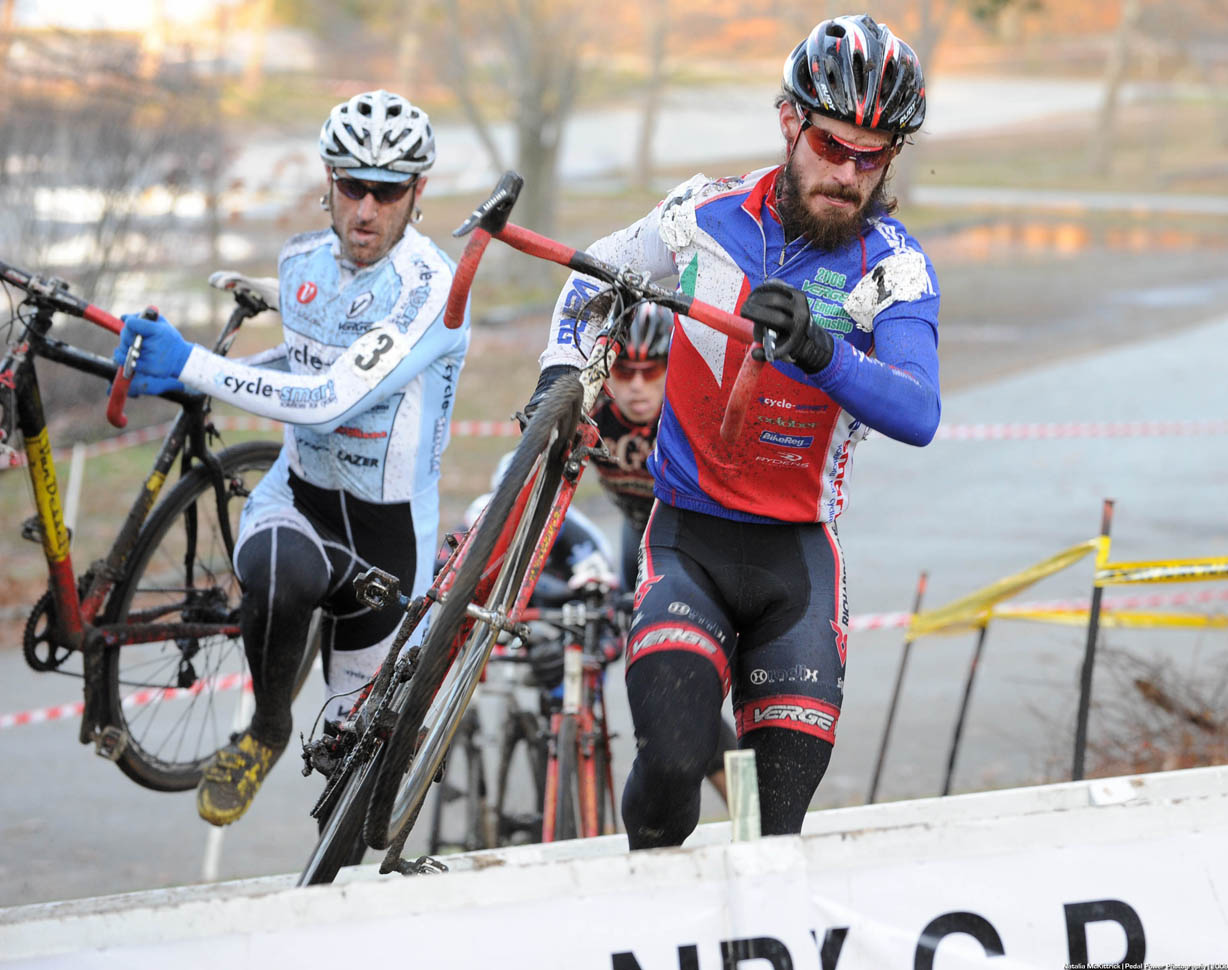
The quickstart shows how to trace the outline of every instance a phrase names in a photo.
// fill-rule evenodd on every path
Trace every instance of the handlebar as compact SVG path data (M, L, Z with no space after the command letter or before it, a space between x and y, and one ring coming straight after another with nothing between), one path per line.
M138 334L130 346L123 364L117 373L111 387L106 414L108 421L114 426L121 429L127 426L127 419L123 411L143 342L142 337ZM158 320L159 312L155 306L147 306L141 316L148 320Z
M54 310L83 318L118 335L123 330L123 322L116 317L68 292L68 283L55 277L45 277L31 274L0 261L0 279L24 290L37 302L45 304Z
M731 445L740 435L764 361L754 359L753 352L757 347L751 321L677 291L670 291L651 283L646 276L612 266L590 255L507 221L523 180L514 172L507 172L491 195L452 234L459 237L474 232L458 264L445 311L445 325L454 329L463 323L464 309L478 264L491 238L495 238L528 255L553 262L626 291L637 299L647 300L704 324L748 346L741 364L722 422L720 434L727 445Z

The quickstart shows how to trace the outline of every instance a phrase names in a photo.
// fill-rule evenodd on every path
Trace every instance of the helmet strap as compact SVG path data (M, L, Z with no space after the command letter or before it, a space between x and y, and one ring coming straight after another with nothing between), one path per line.
M792 156L807 124L808 120L798 105L795 103L792 105L800 123L797 132L788 148L786 155L787 162Z

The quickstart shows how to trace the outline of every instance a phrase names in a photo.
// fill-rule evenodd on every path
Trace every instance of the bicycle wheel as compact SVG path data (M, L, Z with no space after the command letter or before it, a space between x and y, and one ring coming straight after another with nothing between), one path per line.
M497 777L495 818L497 846L540 842L542 837L546 763L546 751L538 720L533 714L525 711L511 712L504 728L500 750L500 759Z
M435 792L428 852L433 855L448 851L472 851L493 847L495 843L490 832L486 781L481 747L480 728L475 709L466 712L446 757L442 780Z
M362 835L366 804L375 779L381 752L377 751L371 759L353 769L345 782L321 828L319 839L296 884L301 886L331 883L342 867L358 864L366 847Z
M117 762L125 774L144 786L162 792L195 788L207 761L249 718L244 686L248 679L245 653L239 635L219 634L108 647L104 657L108 722L126 734ZM186 622L237 625L240 591L232 567L232 550L221 529L216 489L207 470L200 465L184 476L155 508L134 546L125 576L110 594L102 622ZM252 440L217 453L226 484L223 496L232 539L237 532L238 513L251 490L278 456L279 443ZM295 695L308 675L319 643L312 635L296 676Z
M564 456L579 422L582 387L578 379L568 376L556 382L535 413L476 530L457 575L423 643L405 705L398 712L398 721L385 747L386 755L371 797L364 832L368 845L381 850L412 827L429 787L474 690L497 632L483 623L464 638L460 651L452 650L466 623L469 605L496 569L485 608L503 612L513 603L552 506L562 476ZM506 528L511 536L503 556L491 561ZM427 732L419 734L438 693L441 697ZM447 690L439 693L450 668L457 670Z
M578 724L574 714L563 714L561 719L556 740L557 781L554 805L554 840L559 841L577 838L579 834L578 813L578 791L577 738Z

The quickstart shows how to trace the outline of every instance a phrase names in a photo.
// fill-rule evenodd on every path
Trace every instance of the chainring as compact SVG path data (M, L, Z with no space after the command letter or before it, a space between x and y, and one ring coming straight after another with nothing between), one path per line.
M55 614L55 605L50 589L36 602L27 620L23 633L23 654L28 665L36 671L45 672L58 670L73 652L72 648L65 645L56 636L58 624Z

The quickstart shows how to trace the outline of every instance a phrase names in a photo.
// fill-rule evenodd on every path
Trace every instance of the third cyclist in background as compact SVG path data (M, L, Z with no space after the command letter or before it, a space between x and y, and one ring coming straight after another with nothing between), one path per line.
M703 774L719 744L722 700L731 689L741 747L756 751L763 834L797 833L829 762L843 698L849 615L836 519L848 504L852 452L872 429L913 446L930 442L940 415L937 345L939 298L936 276L920 246L890 214L895 207L887 186L889 166L924 121L925 97L921 66L911 48L865 13L823 20L787 56L776 111L784 149L783 163L734 178L693 177L638 222L591 245L592 255L660 280L676 275L684 293L750 319L766 360L739 439L727 445L720 424L747 345L681 317L671 343L659 431L650 460L656 502L644 536L627 661L627 687L637 740L637 756L624 791L623 817L632 849L681 844L697 824ZM567 309L585 304L595 282L572 275L558 301L530 410L557 377L582 364L597 328ZM719 103L712 106L713 125L722 123Z
M636 308L623 348L612 366L605 390L591 413L611 457L593 459L601 484L622 515L620 561L622 590L634 591L639 545L653 507L653 479L647 463L654 448L664 395L667 360L674 315L663 307L645 302ZM724 799L726 794L723 752L738 748L734 729L722 718L719 745L704 774Z

